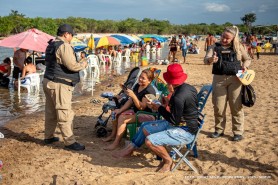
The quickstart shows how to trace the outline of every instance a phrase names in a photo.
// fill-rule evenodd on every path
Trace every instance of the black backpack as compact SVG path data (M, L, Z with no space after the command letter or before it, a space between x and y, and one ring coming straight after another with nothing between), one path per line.
M251 107L255 104L256 98L256 94L252 86L250 85L244 85L243 84L241 93L242 95L242 103L244 106Z

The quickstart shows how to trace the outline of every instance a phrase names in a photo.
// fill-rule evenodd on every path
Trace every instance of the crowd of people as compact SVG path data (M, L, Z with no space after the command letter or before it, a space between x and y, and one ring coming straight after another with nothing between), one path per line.
M115 150L119 145L128 124L135 122L135 113L142 110L149 112L156 111L165 119L157 120L152 116L140 116L139 121L143 123L129 145L122 149L113 153L113 157L126 157L145 143L148 148L163 160L156 171L165 172L170 171L173 165L173 161L166 149L166 145L184 145L192 142L198 129L198 113L197 90L191 85L186 82L187 76L182 66L175 61L177 50L181 50L183 59L182 63L186 63L186 57L188 52L199 53L197 42L191 44L184 34L177 37L173 36L169 44L169 60L173 63L167 66L167 71L162 75L167 84L170 96L162 97L163 101L159 104L150 100L145 96L149 94L156 95L156 91L152 85L154 75L152 71L148 69L142 70L137 83L132 89L122 87L124 92L129 98L123 106L113 111L115 118L112 122L112 133L102 141L113 142L102 149L107 150ZM217 138L223 136L225 131L227 118L226 107L230 106L232 121L233 141L239 141L243 139L244 129L244 115L241 97L241 91L242 85L236 75L239 70L247 70L251 63L254 48L256 48L258 60L261 49L255 36L240 38L237 26L226 27L222 34L219 43L213 35L209 33L205 41L204 49L206 53L204 60L205 64L212 65L213 80L212 84L213 90L212 97L215 125L215 129L210 137ZM46 68L43 81L43 89L46 97L45 112L45 127L44 144L51 144L59 141L59 137L54 135L56 127L60 129L66 149L78 151L84 150L85 146L77 141L73 132L73 125L74 113L71 106L72 94L75 85L80 81L79 72L87 67L86 53L82 51L78 60L70 43L75 33L72 27L66 23L58 27L56 39L49 43L45 55L45 62ZM110 46L106 49L102 47L97 49L96 54L106 65L111 65L112 60L103 54L107 54L116 59L118 53L128 56L132 53L149 51L153 46L157 49L161 47L159 41L153 40L145 43L141 42L139 47L135 44L123 48ZM20 49L15 52L13 78L18 79L21 72L21 80L28 81L27 75L36 72L36 67L32 63L32 59L26 56L27 49ZM7 77L11 74L11 60L7 57L0 66L0 76L4 84L8 83Z

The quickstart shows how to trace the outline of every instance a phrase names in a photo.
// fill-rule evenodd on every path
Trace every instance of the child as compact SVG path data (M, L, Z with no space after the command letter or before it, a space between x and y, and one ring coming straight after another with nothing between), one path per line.
M258 42L256 48L257 60L259 60L259 56L262 49L261 46L260 42L259 44Z

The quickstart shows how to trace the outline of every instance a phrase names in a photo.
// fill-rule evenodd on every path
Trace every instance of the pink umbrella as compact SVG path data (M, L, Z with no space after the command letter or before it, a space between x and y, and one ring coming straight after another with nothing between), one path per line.
M50 39L54 39L54 37L43 32L37 29L30 29L26 31L12 36L10 36L2 40L1 39L0 46L14 48L19 47L17 48L22 48L40 52L45 52L47 45L48 47L48 42Z

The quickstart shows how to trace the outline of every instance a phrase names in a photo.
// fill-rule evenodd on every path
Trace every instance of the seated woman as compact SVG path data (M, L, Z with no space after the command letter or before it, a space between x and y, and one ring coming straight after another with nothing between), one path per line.
M21 79L21 84L27 85L30 84L31 80L30 82L30 78L28 78L28 75L34 73L36 73L36 66L32 63L32 59L31 57L27 57L25 60L25 66L23 67Z
M134 90L129 89L125 89L123 88L125 93L129 96L129 100L119 109L117 109L113 112L116 114L116 120L113 121L113 127L111 135L105 139L103 140L108 142L109 141L113 140L114 137L116 137L113 143L104 148L106 150L114 150L119 144L124 133L126 129L126 125L129 123L132 123L136 121L135 113L140 110L151 112L151 109L147 107L147 100L145 97L146 94L151 94L156 95L155 89L152 87L151 83L154 77L154 74L148 69L144 69L141 73L139 77L138 84L137 83L133 89ZM154 120L154 116L142 115L138 117L140 122L141 122L149 120Z
M3 63L0 64L0 86L4 87L8 87L9 83L9 81L10 81L8 77L10 76L11 72L11 59L8 57L3 60Z
M153 122L151 121L146 121L148 122L143 122L140 127L136 134L132 139L131 143L126 147L114 153L112 156L117 158L121 158L130 156L133 152L134 151L142 146L145 142L146 137L143 131L144 128L148 125L153 124ZM162 102L162 106L166 107L167 111L170 111L169 108L168 104L174 90L172 86L170 85L171 86L167 86L169 93L169 95L164 97L163 98Z
M164 172L170 171L173 164L172 159L164 146L167 145L183 145L191 143L193 141L194 137L198 130L198 119L197 96L197 90L192 86L186 83L184 83L187 78L187 74L183 70L180 64L175 64L168 65L167 71L163 75L165 81L167 82L168 86L172 86L174 92L173 93L169 101L168 108L153 102L148 102L153 110L157 110L162 115L165 120L161 120L146 122L144 122L134 139L135 140L134 144L142 144L145 140L145 144L157 155L163 159L157 170L157 171ZM125 156L130 154L134 149L137 145L133 148L129 145L127 149L123 151L127 153L119 153L119 157ZM187 128L183 126L185 124Z

